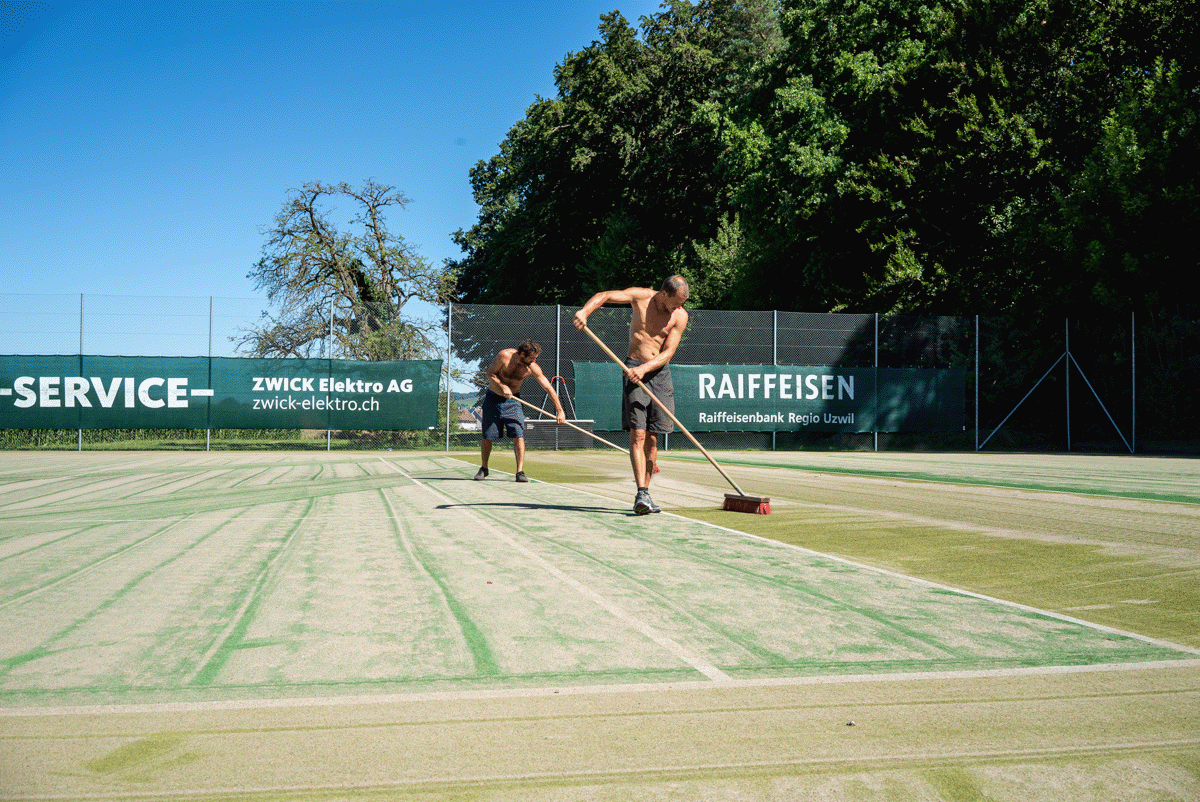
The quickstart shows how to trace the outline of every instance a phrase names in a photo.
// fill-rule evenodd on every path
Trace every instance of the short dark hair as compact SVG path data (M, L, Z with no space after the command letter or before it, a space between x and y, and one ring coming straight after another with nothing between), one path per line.
M661 290L667 292L670 296L681 297L686 300L690 295L688 283L684 277L680 275L673 275L664 280Z
M531 339L526 339L517 346L517 351L522 354L536 356L540 355L542 349L540 345Z

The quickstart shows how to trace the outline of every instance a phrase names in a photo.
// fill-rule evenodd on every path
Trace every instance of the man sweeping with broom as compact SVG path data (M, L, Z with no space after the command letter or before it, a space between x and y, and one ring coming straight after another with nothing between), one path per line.
M525 445L524 436L525 420L519 395L522 384L526 378L533 377L546 392L556 408L556 419L559 424L565 423L565 412L552 385L536 362L542 350L540 345L528 338L515 348L501 349L487 369L488 387L483 402L483 436L481 442L481 466L473 478L482 481L489 475L488 465L494 441L507 436L513 439L516 467L515 482L529 482L524 472Z
M682 275L667 278L659 291L638 287L598 292L574 315L574 326L581 331L585 329L589 315L605 304L629 304L632 309L628 352L626 360L622 410L622 427L630 433L629 452L637 491L634 501L634 512L640 515L662 512L650 497L649 489L657 456L657 437L673 431L673 421L637 383L643 383L663 405L674 411L674 397L669 365L688 322L688 313L682 308L689 296L688 284Z

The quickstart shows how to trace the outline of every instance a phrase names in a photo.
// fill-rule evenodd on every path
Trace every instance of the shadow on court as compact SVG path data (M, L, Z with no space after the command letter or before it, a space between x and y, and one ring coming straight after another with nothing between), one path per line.
M501 508L550 511L560 512L564 511L594 513L627 517L637 517L635 513L630 510L618 510L604 507L522 502L473 502L471 503L445 504L435 506L437 510L483 508Z

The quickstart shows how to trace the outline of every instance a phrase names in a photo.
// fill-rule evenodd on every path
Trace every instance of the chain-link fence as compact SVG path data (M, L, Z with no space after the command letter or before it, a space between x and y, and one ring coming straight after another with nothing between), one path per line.
M1192 413L1200 396L1196 381L1200 321L1183 318L1128 317L1099 320L1019 320L989 317L926 317L695 309L673 362L682 365L785 365L848 368L928 368L961 370L965 377L965 411L961 430L932 432L821 432L792 430L694 433L706 447L721 449L987 450L1200 453L1200 427ZM424 357L444 362L437 428L423 431L369 431L226 429L216 430L1 430L0 448L353 449L415 448L478 449L480 436L473 410L486 384L483 372L497 352L530 337L544 348L538 363L553 381L570 417L576 417L577 387L573 364L608 359L572 322L576 307L450 305L411 316L424 332ZM0 354L101 354L131 356L249 356L247 333L261 327L265 302L260 299L39 295L1 295ZM350 321L369 318L331 313L324 355L355 359L354 337L370 337L374 353L386 331L354 331ZM629 308L598 309L588 326L615 351L622 354L628 340ZM531 382L525 388L527 400L550 411L553 406ZM668 450L693 448L684 436L673 435L663 445ZM622 432L597 432L613 442L623 443Z

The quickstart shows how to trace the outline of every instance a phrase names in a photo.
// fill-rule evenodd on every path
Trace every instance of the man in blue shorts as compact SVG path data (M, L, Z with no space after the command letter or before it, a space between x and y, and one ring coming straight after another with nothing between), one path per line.
M483 438L481 442L481 466L473 479L482 480L489 475L488 464L494 441L507 437L513 439L517 482L529 482L523 470L525 453L524 428L525 419L522 404L518 401L520 388L526 378L532 377L541 385L555 405L557 422L561 424L566 420L563 408L552 385L536 362L542 348L534 341L527 339L515 348L501 350L487 369L488 387L482 405Z
M574 325L582 331L590 314L605 304L629 304L632 309L629 346L627 353L622 411L623 428L630 432L630 457L637 491L634 501L634 512L640 515L661 511L648 494L657 456L657 436L673 431L673 422L635 382L640 381L667 407L674 413L673 388L669 366L688 321L688 312L682 308L689 296L688 284L682 276L675 275L665 280L659 291L636 287L597 293L574 315Z

